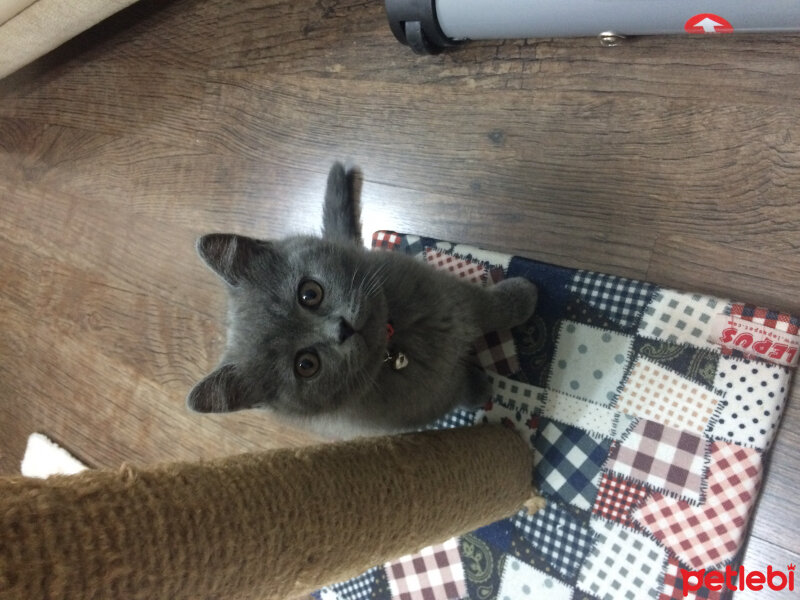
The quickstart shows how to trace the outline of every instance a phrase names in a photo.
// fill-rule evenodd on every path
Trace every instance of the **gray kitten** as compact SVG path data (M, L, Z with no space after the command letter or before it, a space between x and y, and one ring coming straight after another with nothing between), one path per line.
M187 396L188 408L200 412L227 412L251 408L265 408L292 418L319 432L344 436L415 429L437 419L458 405L476 407L490 399L487 378L471 356L473 342L480 334L526 323L536 306L537 288L524 278L512 278L485 289L436 270L413 258L397 252L369 251L363 247L356 202L352 192L353 174L337 163L330 171L324 204L322 237L298 236L270 242L232 234L208 234L197 240L198 254L226 282L229 295L228 345L218 368L196 385Z

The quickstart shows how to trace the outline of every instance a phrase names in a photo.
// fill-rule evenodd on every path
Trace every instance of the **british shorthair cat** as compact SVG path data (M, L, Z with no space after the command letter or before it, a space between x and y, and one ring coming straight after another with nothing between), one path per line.
M398 252L368 251L362 241L356 200L353 193L353 172L336 163L329 172L323 210L323 236L299 236L267 241L231 234L207 234L198 240L197 249L204 262L224 280L229 297L227 346L218 368L194 386L187 398L188 408L200 412L228 412L246 409L266 409L320 433L339 437L410 430L422 427L457 406L476 407L491 398L487 378L471 354L473 341L482 333L522 325L533 313L537 298L536 286L524 278L510 278L486 289L466 282Z

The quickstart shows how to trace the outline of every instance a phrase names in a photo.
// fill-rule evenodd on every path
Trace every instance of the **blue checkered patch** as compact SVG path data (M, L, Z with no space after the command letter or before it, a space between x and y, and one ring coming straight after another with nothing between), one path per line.
M596 440L583 430L546 419L540 419L538 434L534 440L535 462L534 479L540 491L544 494L554 496L564 502L585 510L591 509L598 491L601 468L609 452L611 441L606 439Z
M425 429L433 430L442 429L448 429L472 426L475 422L476 413L475 412L457 408L429 425Z
M533 552L539 554L549 563L554 566L560 575L567 581L574 581L586 556L592 547L593 536L590 530L570 513L562 508L555 502L549 502L545 508L530 516L521 512L513 517L513 523L525 540L531 544Z
M325 600L326 594L326 590L330 590L335 593L338 598L342 600L371 600L374 596L373 591L375 586L377 573L384 569L381 567L374 567L363 574L357 577L347 581L329 586L320 591L320 597Z
M656 288L651 284L620 277L587 271L579 270L574 275L569 288L586 302L625 328L636 327L652 294Z

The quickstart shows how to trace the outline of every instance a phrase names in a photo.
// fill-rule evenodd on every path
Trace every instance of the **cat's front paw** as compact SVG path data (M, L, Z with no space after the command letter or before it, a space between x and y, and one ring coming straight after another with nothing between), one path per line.
M494 286L494 290L503 295L503 301L511 321L510 326L515 326L520 325L528 321L535 311L538 299L538 289L536 285L524 277L514 277L500 282Z

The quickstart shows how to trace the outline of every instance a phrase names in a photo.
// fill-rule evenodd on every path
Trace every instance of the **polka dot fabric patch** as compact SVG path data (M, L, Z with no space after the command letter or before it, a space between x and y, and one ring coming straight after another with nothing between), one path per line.
M584 398L601 405L608 405L613 401L616 389L622 380L633 343L632 337L565 320L558 331L556 351L552 363L547 387L553 390Z
M712 437L764 450L769 447L774 436L784 409L790 377L790 371L784 367L759 361L723 356L720 360L714 386L725 394L721 411L711 432Z
M701 436L711 421L721 397L715 393L688 380L650 361L640 358L635 363L614 406L625 413L655 421L679 430L689 431Z
M639 330L639 335L675 343L688 343L696 346L716 349L715 345L707 340L712 332L713 317L730 309L730 303L718 298L697 294L680 293L670 290L661 290L655 293L651 301L645 309Z
M501 585L497 595L497 600L534 600L542 597L542 593L547 595L548 600L572 600L572 588L554 577L546 574L523 562L516 558L507 557L503 568Z

